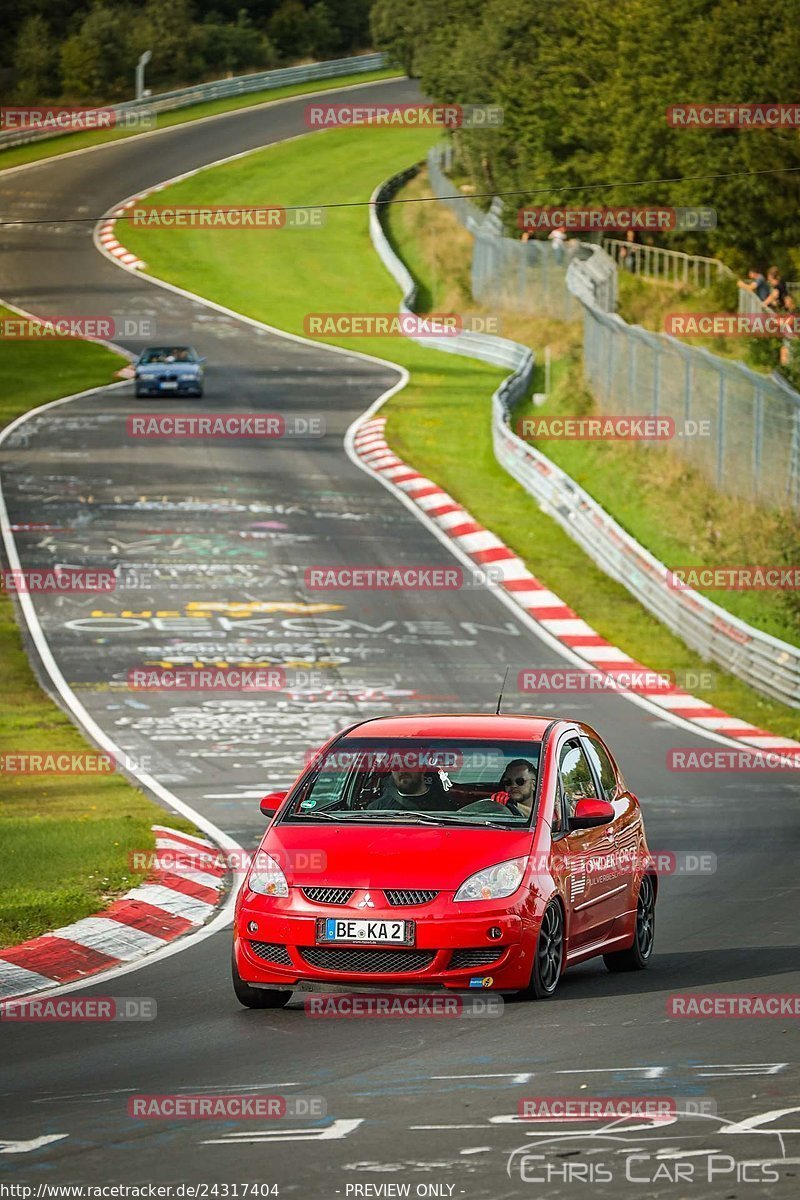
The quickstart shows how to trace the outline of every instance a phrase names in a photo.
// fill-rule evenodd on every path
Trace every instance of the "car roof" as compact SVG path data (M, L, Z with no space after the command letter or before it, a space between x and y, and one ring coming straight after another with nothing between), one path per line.
M423 714L373 718L365 721L347 731L347 736L393 738L482 738L512 740L541 740L547 728L554 723L552 717L481 714L462 714Z

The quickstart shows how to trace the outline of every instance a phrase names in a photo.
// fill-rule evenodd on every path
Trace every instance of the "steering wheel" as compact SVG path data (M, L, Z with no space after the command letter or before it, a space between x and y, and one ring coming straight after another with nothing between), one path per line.
M485 798L473 802L458 809L458 813L485 813L490 814L498 812L505 813L509 812L508 807L490 798Z

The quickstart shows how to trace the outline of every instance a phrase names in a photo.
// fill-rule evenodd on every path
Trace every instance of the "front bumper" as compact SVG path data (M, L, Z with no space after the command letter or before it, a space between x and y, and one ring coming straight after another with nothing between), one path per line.
M389 920L405 919L415 921L414 946L316 942L318 916L343 916L333 910L293 913L287 910L289 901L267 911L256 901L242 903L235 921L234 956L238 975L252 987L279 987L296 990L353 990L421 991L462 990L480 987L496 990L516 990L528 986L537 931L517 913L484 911L480 916L443 915L440 910L424 914L424 910L376 910L370 917ZM488 927L500 928L500 938L488 939Z
M142 393L167 396L192 394L203 389L203 381L200 377L190 380L175 381L177 386L168 386L160 380L142 379L136 378L135 385L137 390Z

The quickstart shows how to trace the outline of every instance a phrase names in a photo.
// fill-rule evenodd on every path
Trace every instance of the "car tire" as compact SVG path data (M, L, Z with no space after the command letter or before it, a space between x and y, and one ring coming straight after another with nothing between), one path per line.
M292 991L253 988L242 979L233 960L232 969L233 990L239 1003L247 1008L256 1009L267 1009L284 1008L291 998Z
M646 969L652 956L654 943L656 891L652 876L644 875L641 881L637 903L635 931L632 946L628 949L602 956L607 969L613 973L636 971Z
M135 389L135 398L141 398L145 395L144 391L137 386Z
M197 388L196 394L197 398L202 398L204 394L204 392L203 388L199 388L198 390Z
M564 914L561 905L554 899L547 906L543 914L536 946L530 982L522 994L525 998L541 1000L551 998L555 993L564 966L565 940Z

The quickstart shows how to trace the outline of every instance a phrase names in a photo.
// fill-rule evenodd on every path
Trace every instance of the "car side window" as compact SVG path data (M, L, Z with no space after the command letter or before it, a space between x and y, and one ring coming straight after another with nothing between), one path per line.
M602 744L595 738L586 735L583 741L587 754L595 770L600 783L600 798L611 801L617 796L617 781L615 771L608 754Z
M559 780L565 803L567 817L573 816L578 799L593 797L595 793L595 786L588 760L577 737L569 740L562 746L559 757Z

